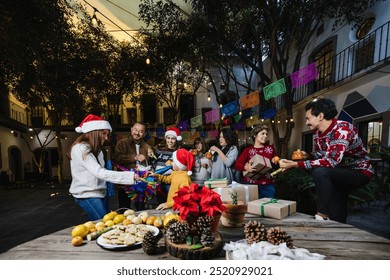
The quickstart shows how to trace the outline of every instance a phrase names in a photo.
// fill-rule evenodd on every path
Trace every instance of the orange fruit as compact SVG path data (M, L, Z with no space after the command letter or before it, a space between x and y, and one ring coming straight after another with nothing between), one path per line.
M75 246L80 246L83 242L83 238L80 236L76 236L74 237L73 237L72 241L72 245Z

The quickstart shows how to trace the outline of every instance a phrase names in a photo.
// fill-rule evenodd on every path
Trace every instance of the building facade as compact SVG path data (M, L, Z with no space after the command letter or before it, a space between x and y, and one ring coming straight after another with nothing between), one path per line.
M333 31L333 22L326 22L321 26L304 51L301 63L302 68L314 62L318 71L317 79L295 89L293 112L294 130L290 141L288 154L297 149L312 151L312 133L305 124L305 104L314 98L323 97L332 99L336 104L339 114L338 118L349 121L357 127L368 149L375 146L390 146L389 132L390 120L390 12L390 1L377 3L365 13L365 20L357 26L345 25ZM52 138L56 136L48 129L43 129L37 133L29 129L37 124L43 124L46 117L44 110L37 108L27 108L11 95L0 94L2 99L0 107L0 168L3 180L5 176L11 181L20 181L32 178L37 172L37 168L33 160L32 153L38 153L46 141L45 148L44 173L46 177L56 177L58 156L56 142ZM157 129L162 129L174 123L172 110L166 106L158 106L154 95L146 95L137 108L126 103L120 105L119 116L107 116L110 122L116 121L117 135L122 138L129 133L130 125L136 121L147 123L149 129L155 133ZM205 83L196 94L182 97L180 109L181 119L188 119L204 113L219 105ZM64 154L78 135L74 131L74 125L69 124L60 136ZM284 110L283 98L279 95L275 100L277 105L276 120L279 120L278 129L283 136L283 123L288 120ZM63 175L64 179L70 179L69 160L64 156ZM240 131L240 145L249 141L249 131ZM236 88L239 96L244 96L247 91L232 84L232 88ZM243 75L241 67L237 67L237 75ZM253 108L252 114L259 114L259 108ZM257 85L258 78L252 82ZM218 81L217 72L214 78ZM270 120L264 120L265 125Z

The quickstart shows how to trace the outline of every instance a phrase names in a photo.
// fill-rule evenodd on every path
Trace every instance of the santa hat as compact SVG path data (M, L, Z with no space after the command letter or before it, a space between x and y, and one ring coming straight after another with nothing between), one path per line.
M173 161L177 166L180 170L188 170L187 173L188 175L192 175L192 171L194 164L194 157L192 153L187 150L183 148L181 148L172 153L174 154L172 156Z
M180 130L178 128L174 127L169 127L165 133L165 138L168 134L169 135L176 137L179 142L180 140L181 142L182 138L180 134Z
M89 114L80 124L79 126L75 128L75 131L79 133L87 133L91 131L98 130L108 130L112 131L112 129L109 123L101 118L101 117L91 114Z

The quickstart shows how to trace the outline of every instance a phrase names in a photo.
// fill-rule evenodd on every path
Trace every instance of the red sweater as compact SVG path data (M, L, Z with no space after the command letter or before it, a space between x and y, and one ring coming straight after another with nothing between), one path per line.
M324 133L316 132L313 139L315 144L314 151L312 154L313 159L311 160L302 161L298 162L298 167L308 169L319 167L328 167L333 168L337 167L354 169L359 170L369 177L372 177L374 173L368 154L364 147L361 139L358 135L356 128L351 123L334 119L329 127Z
M265 157L270 159L270 162L275 155L276 157L276 152L272 145L266 145L262 148L255 148L254 146L246 147L238 157L235 164L235 169L240 171L244 171L245 169L244 167L246 163L250 161L251 158L257 154ZM269 184L273 184L274 182L273 177L269 174L271 173L265 173L260 179L256 180L250 179L252 178L243 177L243 181L251 184L264 185Z

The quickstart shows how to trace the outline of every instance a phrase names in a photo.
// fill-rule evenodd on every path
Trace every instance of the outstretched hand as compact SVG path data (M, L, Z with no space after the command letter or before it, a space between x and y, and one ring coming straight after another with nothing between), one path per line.
M158 206L157 206L156 210L163 210L168 208L167 205L167 203L163 203L161 204Z

